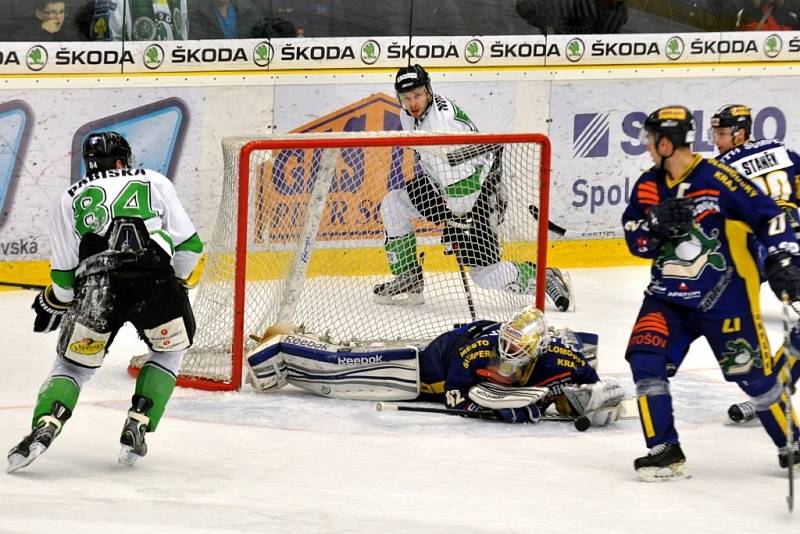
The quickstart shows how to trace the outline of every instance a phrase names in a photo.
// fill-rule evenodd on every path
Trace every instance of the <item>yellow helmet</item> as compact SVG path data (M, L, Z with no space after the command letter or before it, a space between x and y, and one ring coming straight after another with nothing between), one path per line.
M499 359L497 371L500 375L522 383L526 382L532 373L535 363L548 346L549 340L548 329L543 312L536 308L532 306L523 309L510 319L502 324L499 331L498 346L498 353Z

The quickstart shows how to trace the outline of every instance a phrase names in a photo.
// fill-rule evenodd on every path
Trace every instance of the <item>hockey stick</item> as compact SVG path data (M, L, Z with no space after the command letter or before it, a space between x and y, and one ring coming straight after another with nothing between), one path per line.
M498 420L497 416L492 410L483 410L473 411L443 408L422 407L388 403L382 402L376 402L376 410L380 412L395 411L404 411L422 413L428 413L463 416L469 418L478 418L483 419ZM577 418L566 416L546 414L540 417L539 421L564 422L574 422L575 427L580 431L584 431L590 427L590 423L588 418L584 416Z
M548 220L548 230L558 235L563 236L567 233L566 229ZM539 208L532 204L527 207L536 221L540 220L539 219ZM570 233L576 233L575 231Z
M457 262L463 287L466 295L471 318L473 322L477 319L474 301L468 281L465 269L462 262L457 258Z
M470 418L493 419L497 418L493 411L485 410L472 411L446 408L421 407L387 403L383 402L377 402L375 406L377 411L381 412L392 411L403 411L423 413L429 413L464 416Z
M786 367L787 375L783 384L786 397L785 406L786 430L786 445L788 476L788 482L789 486L786 501L789 512L792 513L794 504L794 459L793 436L794 432L793 425L793 413L791 383L791 374L788 368L788 353L787 360L784 364ZM790 305L787 297L784 293L782 300L784 343L788 346L790 339Z
M499 144L485 144L483 145L468 145L452 151L447 154L447 161L450 166L455 166L475 158L486 154L500 151L504 147Z
M548 230L556 235L563 236L569 234L578 236L601 235L611 234L617 230L617 227L598 230L591 232L582 232L565 229L564 227L560 226L553 222L548 220ZM527 207L529 211L535 220L539 221L539 208L532 204Z
M30 284L25 283L2 281L0 281L0 286L9 287L13 287L25 290L31 290L40 291L46 288L46 285Z

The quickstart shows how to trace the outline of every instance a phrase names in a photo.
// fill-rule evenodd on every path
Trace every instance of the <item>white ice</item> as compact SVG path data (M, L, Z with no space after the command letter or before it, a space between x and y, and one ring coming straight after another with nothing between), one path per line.
M246 388L240 393L209 393L178 389L157 433L148 435L150 454L131 468L117 465L118 439L134 384L125 372L128 356L143 350L133 331L126 328L118 337L104 366L84 389L74 415L49 451L28 467L12 475L0 474L0 533L46 533L321 532L570 532L771 533L800 531L800 512L790 516L785 501L788 490L786 472L778 468L776 450L760 426L734 426L726 423L727 406L743 398L737 387L724 381L705 341L697 342L672 385L678 429L693 478L677 482L648 484L637 480L631 461L646 451L638 420L624 420L613 426L579 433L568 423L545 422L527 427L437 415L375 412L374 403L325 400L293 389L266 396ZM9 449L28 431L35 395L52 363L56 336L32 333L31 292L0 293L0 317L5 339L0 363L0 448ZM632 394L633 388L623 354L647 278L646 268L572 270L579 305L575 313L549 313L550 323L600 333L600 374L619 378ZM762 295L765 320L774 347L781 341L781 308L765 285Z

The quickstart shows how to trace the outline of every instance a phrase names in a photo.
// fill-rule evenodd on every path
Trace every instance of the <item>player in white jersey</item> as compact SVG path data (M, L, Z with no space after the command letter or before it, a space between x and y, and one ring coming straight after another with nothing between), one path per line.
M116 132L90 133L82 148L88 175L62 193L50 215L52 283L37 296L32 306L36 313L35 332L50 332L61 326L54 366L38 395L32 422L32 432L8 452L8 473L29 465L49 447L75 409L81 388L102 364L104 357L123 323L132 322L151 353L138 376L132 401L121 435L119 462L130 466L147 452L144 433L155 431L173 389L182 359L193 339L195 324L186 289L197 283L202 272L202 244L169 179L154 171L133 167L130 145Z
M448 252L454 253L460 264L469 268L470 276L477 286L486 289L506 290L514 293L531 294L535 291L536 266L531 262L501 261L497 232L507 204L502 179L502 148L452 165L442 165L440 156L421 150L416 151L415 176L403 188L390 191L381 201L381 213L386 234L385 249L394 279L374 286L375 301L386 304L421 304L423 300L424 281L412 221L421 218L443 226L442 240ZM429 75L421 65L399 68L395 81L395 87L402 109L400 116L405 131L451 132L474 132L478 130L466 113L451 100L432 92ZM546 275L546 293L560 311L566 311L575 302L568 274L554 268L548 268Z

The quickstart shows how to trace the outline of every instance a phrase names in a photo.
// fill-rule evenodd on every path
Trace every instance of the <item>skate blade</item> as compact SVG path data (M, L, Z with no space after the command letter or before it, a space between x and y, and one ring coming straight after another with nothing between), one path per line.
M406 293L406 294L391 296L377 295L373 295L374 301L379 304L386 305L411 306L416 306L424 304L424 295L421 293Z
M690 478L691 476L686 467L685 462L679 462L666 467L644 467L637 470L637 473L642 481L649 482L661 482L678 480Z
M576 312L576 303L575 294L569 272L562 270L561 272L563 281L568 290L569 302L566 312Z
M122 445L119 454L118 458L118 462L123 465L129 466L133 466L136 462L141 456L135 453L132 447L127 445Z
M29 465L37 458L47 450L41 443L33 443L30 447L30 452L27 457L17 453L9 456L8 461L7 473L12 473Z

